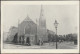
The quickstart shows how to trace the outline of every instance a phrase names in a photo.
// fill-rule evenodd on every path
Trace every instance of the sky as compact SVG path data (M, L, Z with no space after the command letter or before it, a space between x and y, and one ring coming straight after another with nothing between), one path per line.
M76 5L43 5L43 10L44 12L43 13L46 20L46 25L47 29L51 30L55 32L55 30L54 23L56 19L59 24L58 25L58 31L57 31L59 35L67 34L72 33L77 33L78 27L78 17L79 15L78 10L78 6ZM1 8L4 10L1 11L3 18L3 31L8 32L11 26L16 26L17 28L18 24L18 19L21 23L27 16L28 15L35 23L36 19L38 20L40 16L41 5L24 5L20 4L22 5L5 5Z

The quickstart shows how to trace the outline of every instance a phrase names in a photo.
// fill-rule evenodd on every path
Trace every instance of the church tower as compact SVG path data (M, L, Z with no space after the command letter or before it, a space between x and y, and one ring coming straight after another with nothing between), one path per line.
M46 24L46 20L44 16L44 12L42 4L41 7L40 14L39 23L39 27L37 29L38 40L45 42L43 41L48 41L47 33Z
M44 16L44 12L43 7L41 4L41 8L39 21L39 26L42 27L46 28L46 20Z

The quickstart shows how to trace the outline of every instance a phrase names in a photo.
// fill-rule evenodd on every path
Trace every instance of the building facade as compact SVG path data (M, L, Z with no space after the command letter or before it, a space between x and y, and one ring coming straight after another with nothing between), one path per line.
M23 44L28 44L26 43L32 44L36 44L36 36L37 30L37 26L29 17L28 15L25 20L24 18L24 21L19 24L18 27L18 40L17 38L18 43Z
M18 40L17 38L18 43L22 44L26 44L29 43L30 45L37 44L40 42L48 41L47 33L46 26L46 18L45 20L43 13L43 9L41 5L41 9L39 21L39 25L38 25L31 20L29 16L25 17L27 18L22 21L24 22L21 22L18 26Z
M36 44L42 45L42 43L47 42L48 42L48 34L49 32L47 28L46 27L46 18L44 16L44 11L42 5L41 7L40 16L38 22L35 23L31 18L30 20L30 18L27 14L27 17L20 23L18 23L18 28L16 28L10 29L10 33L9 31L10 35L8 35L12 37L10 39L9 37L7 38L11 40L9 41L19 44L32 45L38 45ZM53 33L53 32L52 31L52 33Z

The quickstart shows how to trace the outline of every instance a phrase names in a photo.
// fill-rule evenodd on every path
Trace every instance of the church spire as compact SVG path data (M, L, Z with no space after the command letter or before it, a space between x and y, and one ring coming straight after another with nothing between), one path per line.
M40 18L42 18L43 14L43 5L41 5L41 7Z
M43 6L41 4L41 13L43 10Z
M44 27L46 27L46 21L44 17L44 14L43 5L41 5L41 8L39 21L39 26Z

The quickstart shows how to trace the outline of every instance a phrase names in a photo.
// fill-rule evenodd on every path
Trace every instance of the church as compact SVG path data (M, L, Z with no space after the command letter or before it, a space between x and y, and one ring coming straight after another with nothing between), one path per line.
M40 16L38 22L39 20L38 25L36 21L36 23L31 19L30 18L27 14L27 17L20 23L18 23L18 27L19 28L15 29L15 27L12 29L11 28L10 34L9 38L10 36L10 38L7 39L12 39L12 42L15 43L19 44L32 45L39 45L37 44L41 45L45 42L48 42L48 35L49 31L46 27L46 20L44 16L44 11L42 7L42 6L41 4ZM14 32L14 30L16 30L15 33ZM55 33L53 32L52 32L53 34ZM13 32L11 33L12 30Z
M44 42L48 41L47 31L46 26L46 19L44 18L43 9L41 5L41 9L39 21L39 25L32 21L29 16L25 17L27 18L22 21L24 22L21 22L18 26L18 35L17 40L19 44L25 44L29 43L31 45L38 44L40 42Z

